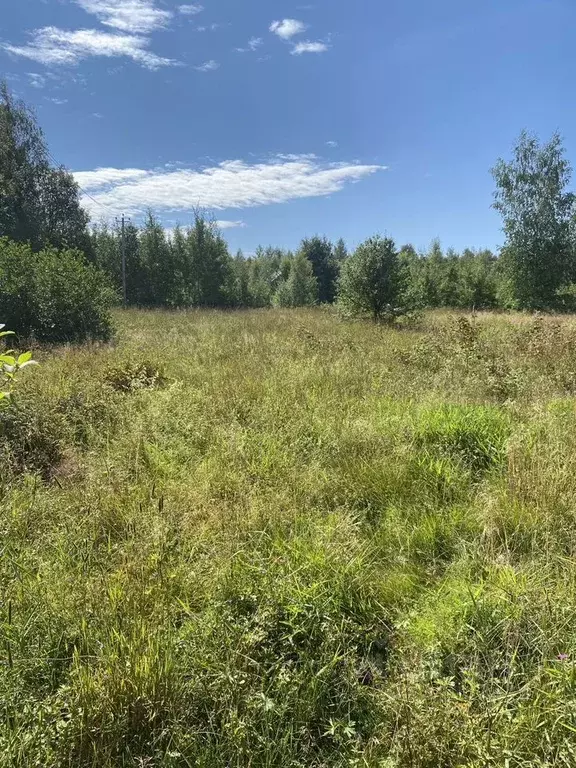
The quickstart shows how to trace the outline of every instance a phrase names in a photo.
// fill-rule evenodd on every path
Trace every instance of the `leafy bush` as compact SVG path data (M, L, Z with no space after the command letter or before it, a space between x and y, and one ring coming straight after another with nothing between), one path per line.
M58 251L50 248L35 254L28 245L15 244L5 239L0 239L0 303L3 313L3 317L19 336L46 342L80 342L86 340L108 340L112 334L112 325L109 311L114 299L114 293L106 276L93 266L86 263L81 253L74 251Z
M60 454L58 443L50 437L52 433L49 421L42 417L42 413L39 409L22 407L13 398L16 380L21 369L35 364L29 351L16 356L12 349L0 354L0 463L6 476L6 470L26 471L31 470L46 474L53 465L59 460ZM4 331L4 325L0 323L0 339L14 334L12 331Z
M411 308L406 292L406 271L401 263L393 239L377 237L369 239L360 245L352 256L347 259L342 268L338 297L341 307L347 312L354 315L370 315L374 321L384 320L388 322L408 313Z
M121 392L132 392L137 390L146 389L160 388L166 385L167 381L167 377L161 367L159 367L147 361L136 363L128 363L122 366L118 366L108 369L105 376L105 382L115 390Z

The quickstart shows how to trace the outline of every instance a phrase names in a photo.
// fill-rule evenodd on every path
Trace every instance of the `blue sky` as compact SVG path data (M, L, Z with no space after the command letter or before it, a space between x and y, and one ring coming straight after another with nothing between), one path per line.
M489 170L499 156L507 156L520 129L527 128L546 138L558 128L564 137L569 157L576 164L576 109L574 105L576 2L571 0L130 0L1 0L0 68L17 94L35 107L54 157L76 173L94 219L129 213L136 221L149 205L168 226L189 222L193 205L212 207L232 247L252 252L259 243L295 247L303 236L319 233L335 239L341 236L352 246L377 231L423 248L437 235L446 246L495 246L502 241L499 219L491 207L493 184Z

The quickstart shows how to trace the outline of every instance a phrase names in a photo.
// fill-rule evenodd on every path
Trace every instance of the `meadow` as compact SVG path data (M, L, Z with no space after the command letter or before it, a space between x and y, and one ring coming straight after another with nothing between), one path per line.
M15 408L4 414L0 451L0 766L47 768L189 768L408 768L576 766L576 317L429 312L418 322L394 328L343 319L329 309L173 312L128 310L114 314L118 332L113 343L34 349L41 366L25 372Z

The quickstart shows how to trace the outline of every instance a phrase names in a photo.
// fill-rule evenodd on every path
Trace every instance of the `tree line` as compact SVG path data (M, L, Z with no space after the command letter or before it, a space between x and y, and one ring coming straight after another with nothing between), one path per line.
M346 266L351 257L343 240L332 243L326 237L316 236L304 238L295 252L271 246L258 248L254 254L245 255L240 251L233 257L215 223L198 210L191 226L165 230L153 214L149 213L141 227L129 223L122 232L120 226L110 227L106 222L96 226L91 233L91 251L95 264L110 275L118 292L122 289L122 248L125 252L127 301L129 305L178 307L193 306L230 307L293 307L336 302ZM444 250L436 239L426 251L418 253L412 245L391 246L398 267L393 272L403 277L397 282L396 293L413 306L477 308L498 307L500 278L497 256L488 250L466 249L459 254L453 249ZM378 241L392 242L387 238L370 238L357 250L364 254L369 247L378 251ZM388 272L372 276L374 287L381 291Z
M347 311L390 319L418 307L509 308L532 310L559 310L576 308L576 196L570 191L571 169L558 134L544 145L528 133L521 133L510 160L499 160L492 171L496 185L493 206L502 215L504 244L497 254L485 249L444 250L437 239L422 253L409 244L399 246L388 237L371 237L350 253L341 239L336 244L321 236L306 237L294 252L271 246L258 248L254 255L232 254L216 224L202 211L195 211L192 225L167 231L151 211L141 225L128 224L124 229L104 223L92 226L80 204L79 187L66 169L54 165L35 115L2 84L0 88L0 238L6 238L0 256L0 306L15 304L10 285L32 279L21 264L18 280L13 276L19 259L36 265L61 262L60 279L64 285L63 265L80 261L90 282L99 274L103 282L99 296L123 296L123 256L127 305L147 307L292 307L339 302ZM48 284L40 267L31 267L44 291L44 305L51 305ZM8 243L27 244L18 259ZM18 289L29 297L37 288L22 283Z

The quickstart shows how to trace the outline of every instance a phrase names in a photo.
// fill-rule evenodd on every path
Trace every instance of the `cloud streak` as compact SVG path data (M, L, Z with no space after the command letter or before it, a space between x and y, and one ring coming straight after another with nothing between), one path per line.
M148 42L146 38L135 35L114 34L90 29L84 29L72 31L51 27L46 27L32 32L32 38L29 44L21 46L6 44L0 46L9 53L39 62L47 66L58 65L76 65L82 60L93 56L110 57L128 57L143 66L152 70L178 63L173 60L161 57L147 50Z
M242 53L252 52L256 51L259 47L263 45L263 38L252 37L247 43L247 47L243 48L242 47L234 48L235 52Z
M216 220L215 224L219 229L224 230L234 228L244 228L247 226L245 222L241 220L234 221L230 220Z
M137 216L144 213L148 207L160 212L193 210L199 205L214 210L246 208L284 203L295 199L325 196L338 192L349 184L357 182L385 168L384 166L323 162L313 156L298 156L290 155L265 162L250 164L240 160L231 160L203 169L157 169L151 170L102 168L74 173L76 180L91 195L83 199L83 206L97 217L101 211L99 204Z
M301 55L305 53L322 53L327 51L329 46L325 43L320 41L303 41L295 44L291 52L292 55Z
M217 70L221 66L218 62L214 60L209 60L202 64L194 67L197 71L204 72L208 72Z
M200 14L204 10L204 6L200 4L183 4L178 7L178 12L183 15L188 15L188 16Z
M75 0L76 4L88 13L97 17L102 24L127 33L136 34L147 34L157 29L165 27L171 19L173 14L169 11L156 8L153 0Z

